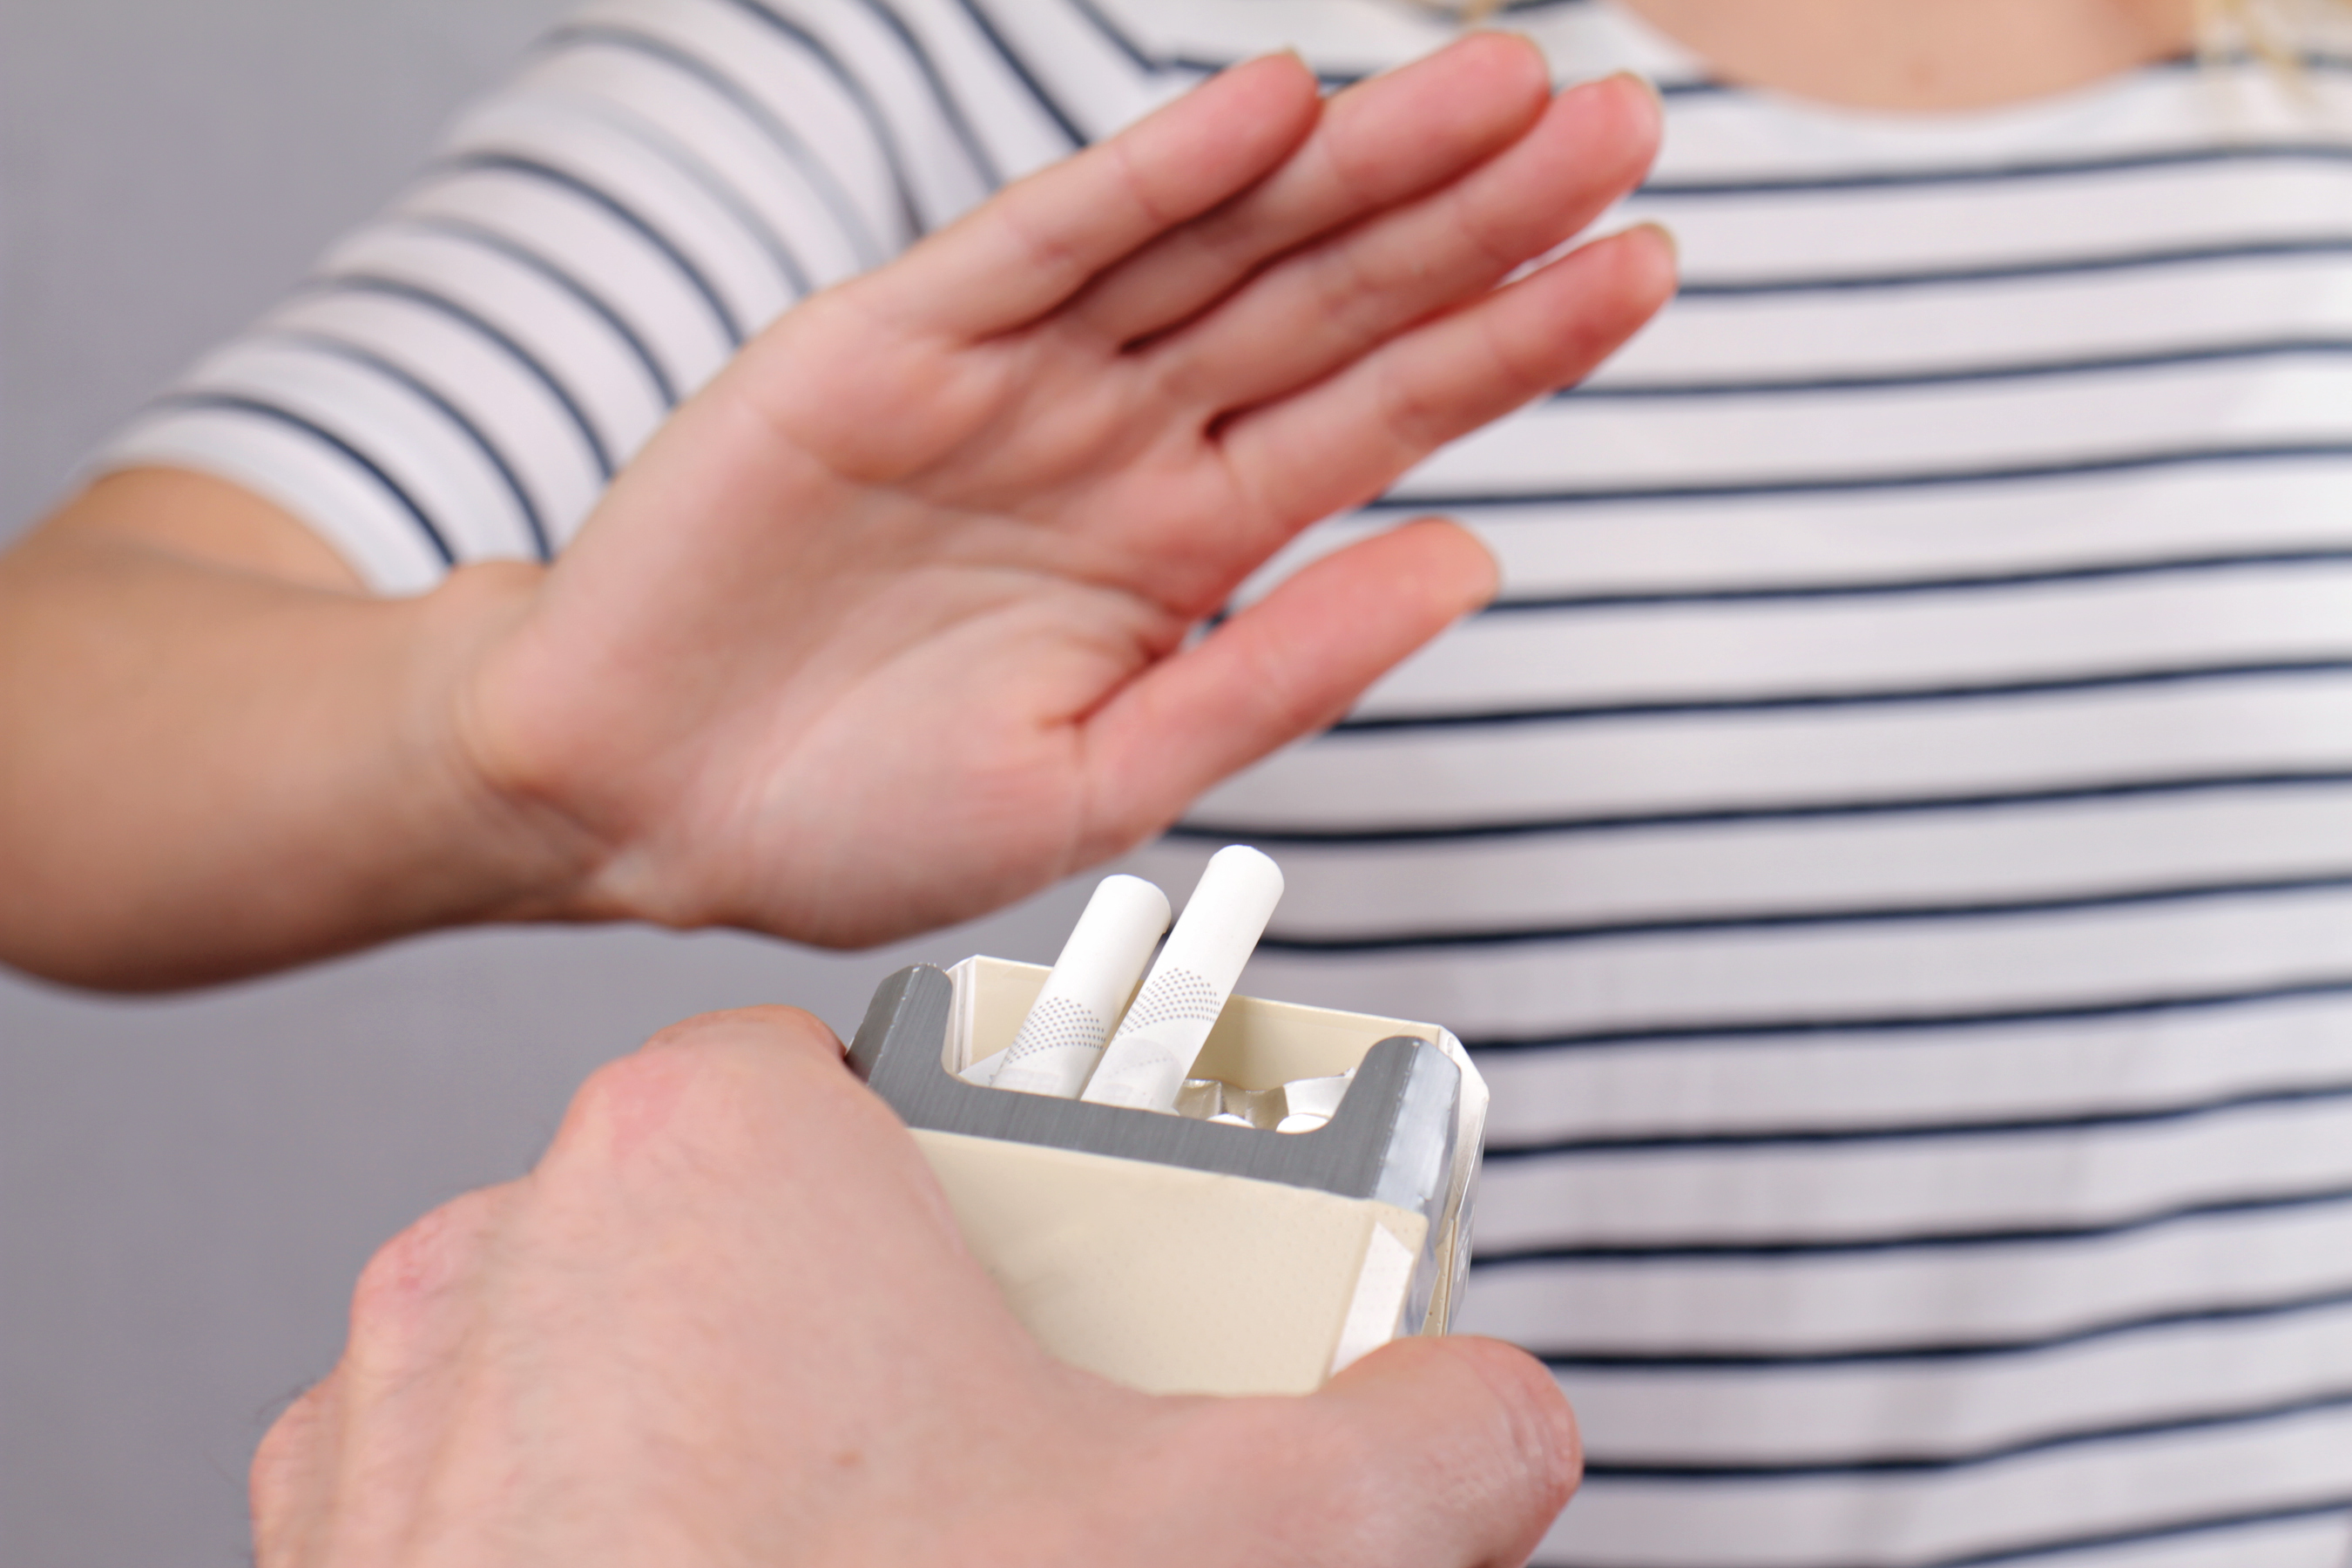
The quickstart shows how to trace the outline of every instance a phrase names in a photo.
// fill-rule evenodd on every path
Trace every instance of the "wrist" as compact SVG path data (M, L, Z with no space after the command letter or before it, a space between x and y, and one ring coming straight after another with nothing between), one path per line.
M418 620L409 635L415 720L411 746L426 795L437 803L432 860L446 876L442 903L428 924L620 918L629 912L601 901L592 893L611 848L579 816L562 783L524 763L520 741L502 716L509 709L488 695L539 603L549 569L527 563L499 561L459 568L432 593L412 603Z

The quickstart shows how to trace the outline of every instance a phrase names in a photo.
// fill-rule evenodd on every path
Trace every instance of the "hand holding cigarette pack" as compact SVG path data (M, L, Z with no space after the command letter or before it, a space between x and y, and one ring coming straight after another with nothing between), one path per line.
M1443 1027L1231 995L1283 889L1280 870L1259 851L1233 846L1215 856L1155 961L1170 903L1156 887L1135 877L1110 877L1098 889L1052 970L991 958L900 971L878 989L851 1050L853 1066L908 1124L945 1188L966 1239L1032 1333L1060 1358L1148 1392L1302 1393L1391 1337L1444 1331L1463 1281L1486 1102L1486 1088L1457 1040Z

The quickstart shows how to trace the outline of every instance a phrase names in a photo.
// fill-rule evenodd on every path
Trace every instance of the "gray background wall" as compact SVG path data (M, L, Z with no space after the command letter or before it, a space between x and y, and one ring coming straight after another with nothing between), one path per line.
M15 1568L246 1562L243 1476L252 1446L279 1405L333 1363L350 1283L373 1247L437 1201L524 1168L585 1071L679 1016L754 1001L796 1001L847 1029L876 979L911 957L950 960L973 951L1049 958L1079 896L1067 889L982 926L862 956L819 955L737 936L675 937L640 931L501 931L440 937L291 977L195 996L130 1003L68 994L0 974L0 1561ZM405 176L450 110L500 73L566 0L0 0L0 539L11 537L58 499L79 455L189 359L269 303L341 227L365 216Z

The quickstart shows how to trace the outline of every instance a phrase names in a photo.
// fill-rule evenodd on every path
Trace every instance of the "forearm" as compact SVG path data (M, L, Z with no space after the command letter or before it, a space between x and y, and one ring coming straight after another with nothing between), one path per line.
M1328 554L1192 646L1182 636L1303 527L1377 493L1435 447L1589 372L1671 290L1671 248L1654 231L1628 231L1503 281L1600 215L1645 168L1657 132L1655 98L1624 79L1554 95L1528 47L1490 35L1327 100L1301 65L1277 56L1234 69L1104 144L1023 181L896 261L790 310L640 450L553 567L468 566L422 599L368 601L295 520L214 480L110 480L5 563L0 611L0 958L90 984L181 984L281 965L437 925L500 918L640 917L856 946L981 914L1156 833L1203 788L1341 714L1377 678L1493 593L1493 560L1458 527L1412 525Z
M573 873L562 828L478 784L461 737L463 672L530 599L539 570L508 565L470 568L422 599L378 600L289 580L283 561L207 559L123 509L156 510L173 494L169 481L100 487L0 559L0 960L72 984L139 990L205 983L290 964L441 924L553 912Z

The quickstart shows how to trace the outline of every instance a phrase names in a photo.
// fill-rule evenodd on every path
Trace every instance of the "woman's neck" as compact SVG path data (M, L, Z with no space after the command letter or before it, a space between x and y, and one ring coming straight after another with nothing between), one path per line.
M1722 79L1841 106L1884 110L1938 111L1988 107L2063 92L2189 50L2195 43L2197 0L1618 0L1624 7L1704 59Z

